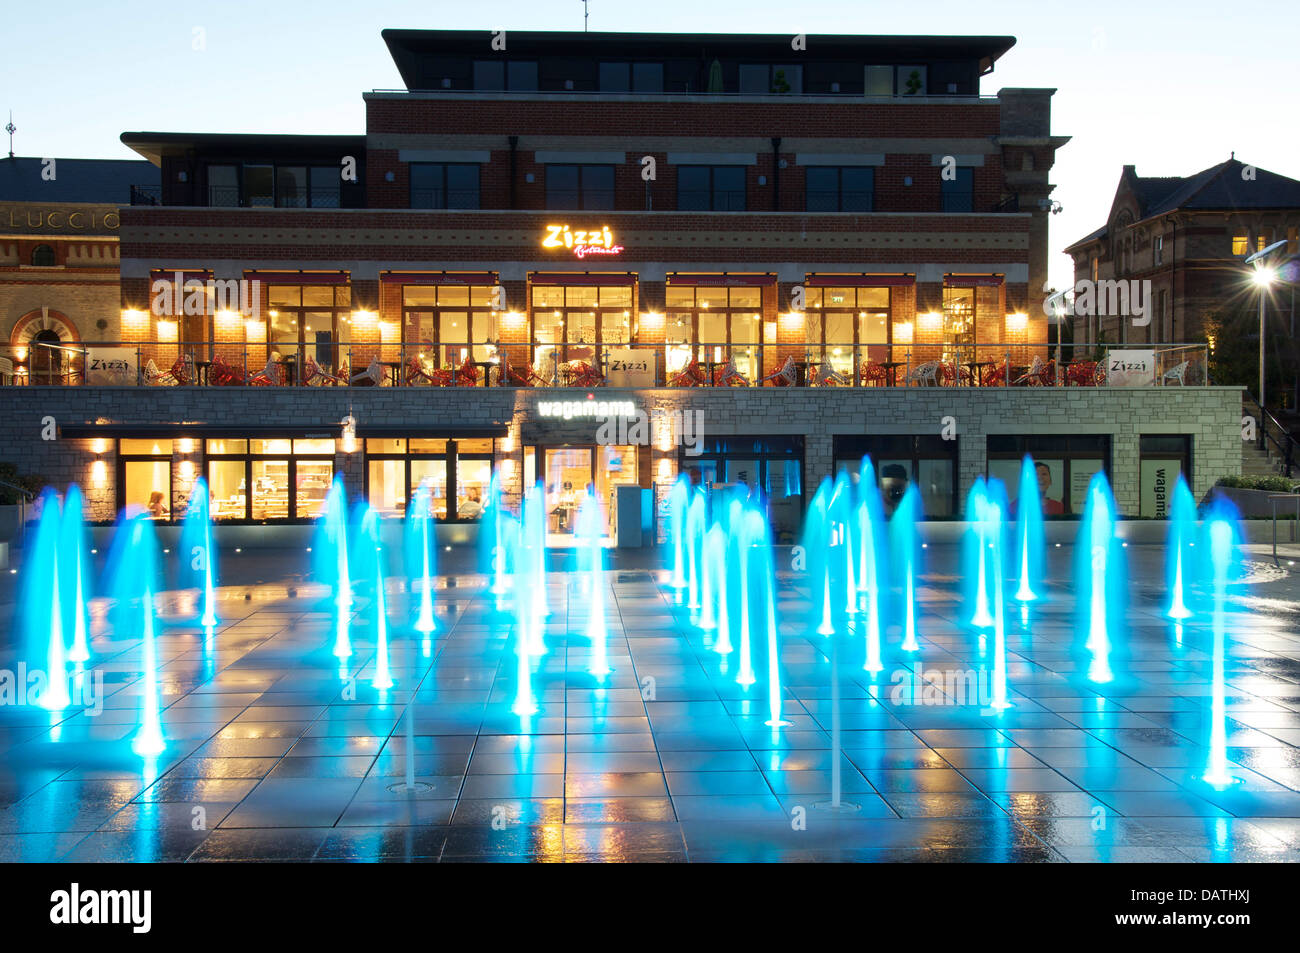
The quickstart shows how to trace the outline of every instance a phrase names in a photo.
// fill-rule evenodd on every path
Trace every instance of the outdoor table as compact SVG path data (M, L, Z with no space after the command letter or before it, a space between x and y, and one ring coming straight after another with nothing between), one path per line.
M997 362L989 361L972 361L970 362L963 362L962 366L968 368L971 373L971 386L983 386L983 368L995 366Z
M907 362L897 361L880 362L880 366L884 368L889 382L890 386L897 386L897 376L896 374L897 368L905 366Z
M697 363L705 370L705 386L712 386L715 382L715 369L726 365L726 361L716 361L702 360Z
M400 371L402 365L400 361L380 361L380 365L386 368L390 386L398 386L400 382Z
M193 362L196 370L196 384L207 386L209 377L208 371L213 362L205 360L196 360Z

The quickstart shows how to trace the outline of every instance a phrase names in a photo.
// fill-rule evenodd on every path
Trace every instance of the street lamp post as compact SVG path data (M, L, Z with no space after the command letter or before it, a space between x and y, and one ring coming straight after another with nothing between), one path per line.
M1245 260L1245 264L1253 264L1255 268L1252 278L1259 289L1259 386L1258 397L1260 409L1260 432L1261 442L1266 442L1266 422L1265 399L1266 364L1265 336L1266 332L1266 294L1276 275L1269 262L1270 256L1286 247L1287 241L1283 240L1274 243L1248 256Z

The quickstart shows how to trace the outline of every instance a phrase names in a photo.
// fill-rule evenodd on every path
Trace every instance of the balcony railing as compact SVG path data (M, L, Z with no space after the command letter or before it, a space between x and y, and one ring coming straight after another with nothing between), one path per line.
M1168 344L1128 347L1093 344L1050 345L1046 342L921 342L908 344L818 343L741 344L721 342L670 344L573 343L549 344L383 343L325 344L138 341L54 345L41 342L0 348L0 384L38 386L338 386L633 387L789 386L794 387L944 387L1195 386L1207 384L1208 350L1205 344Z

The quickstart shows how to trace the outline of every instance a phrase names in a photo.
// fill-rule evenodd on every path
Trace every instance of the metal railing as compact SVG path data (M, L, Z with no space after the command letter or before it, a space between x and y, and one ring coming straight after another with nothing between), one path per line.
M1283 475L1290 479L1296 466L1296 458L1297 441L1290 431L1260 404L1254 394L1247 390L1246 397L1254 406L1257 413L1253 415L1259 420L1257 440L1259 449L1279 457L1283 470Z
M183 341L88 342L72 345L35 342L23 347L0 347L0 384L59 386L345 386L670 387L746 386L935 387L1112 387L1205 385L1208 353L1205 344L1171 344L1132 348L1091 343L1054 345L1043 342L916 342L905 344L817 341L758 343L715 342L669 343L574 342L562 343L407 343L189 342ZM1291 450L1266 428L1265 437L1292 457Z

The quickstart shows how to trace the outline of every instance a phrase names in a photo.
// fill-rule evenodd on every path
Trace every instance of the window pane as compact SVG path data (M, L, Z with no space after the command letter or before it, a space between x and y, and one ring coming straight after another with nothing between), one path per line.
M312 167L310 171L310 206L318 208L337 208L340 204L340 172L337 168L325 166L326 167Z
M208 203L211 206L228 207L239 206L239 192L237 167L232 165L222 165L220 166L209 166L207 170L208 180Z
M423 483L429 486L433 516L438 519L447 519L447 464L445 460L425 459L411 460L411 494Z
M677 171L678 194L677 206L679 210L708 210L710 206L710 171L708 167L700 166L681 166Z
M629 69L627 63L600 63L599 68L599 89L603 92L629 92Z
M581 177L584 209L593 210L612 209L614 205L614 170L613 166L597 165L582 166Z
M713 209L721 211L743 211L745 207L745 167L719 167L714 169L713 190Z
M415 286L407 285L402 288L403 304L407 306L434 306L437 302L437 286Z
M513 91L536 91L538 87L538 66L536 62L509 62L508 67L508 90Z
M279 286L271 285L268 292L269 304L270 308L293 307L298 307L302 304L301 293L301 286L294 285L290 286Z
M456 164L446 166L446 207L461 209L477 209L480 203L479 190L479 166L475 164Z
M839 211L838 189L839 185L839 170L834 167L808 167L806 171L806 203L808 211Z
M772 90L777 93L785 93L798 94L802 93L802 67L798 65L779 64L772 67Z
M273 203L273 167L269 165L245 165L244 170L244 203L250 207L271 207Z
M129 515L146 511L150 519L169 520L171 507L170 494L170 460L148 461L128 461L125 465L125 504Z
M556 285L540 285L532 287L532 298L534 308L546 307L551 308L564 307L564 287Z
M669 285L666 289L666 307L670 309L681 307L686 308L693 308L695 300L695 290L693 286Z
M894 91L892 66L884 65L865 66L865 96L892 96Z
M770 92L769 69L768 64L754 65L746 65L742 64L739 68L739 92L743 94L758 95L765 95Z
M632 87L634 92L653 93L663 93L663 63L637 63L632 65Z
M954 464L952 460L921 459L918 463L918 488L921 494L924 513L928 516L952 516L954 484Z
M250 453L255 454L290 454L291 443L290 439L255 439L250 442Z
M365 450L367 454L377 454L400 453L405 452L406 442L403 438L385 438L381 439L367 438L365 442Z
M409 441L409 448L411 453L424 453L428 454L439 453L446 453L447 449L447 441L443 439L411 438Z
M580 203L579 180L579 167L575 165L546 165L546 183L547 207L551 209L578 209Z
M874 177L874 169L870 167L847 167L841 170L841 211L865 212L872 210L872 196Z
M947 212L967 212L972 211L973 170L969 168L958 168L954 179L941 181L942 201L942 211Z
M335 440L328 438L321 439L297 439L293 441L293 454L335 454Z
M475 61L473 65L473 83L476 90L500 91L505 89L505 62L499 61Z
M307 285L302 287L302 303L304 307L320 307L329 308L333 307L334 296L332 287L328 285Z
M242 454L247 452L247 441L243 440L217 439L209 439L207 443L207 453L216 455L231 454Z
M369 460L368 465L368 502L371 508L383 516L401 515L405 511L406 499L405 476L405 460Z
M413 163L410 167L411 208L441 208L445 206L444 180L444 168L441 164L425 163Z
M208 461L208 480L211 503L210 510L213 520L246 519L245 463L241 461ZM210 445L220 441L209 441Z
M296 471L296 518L315 518L323 515L325 499L333 476L333 462L324 460L298 460Z
M173 440L149 438L144 439L132 438L124 438L119 441L119 453L123 455L163 455L170 456L173 451Z
M761 288L731 288L729 297L731 308L744 308L755 309L761 307Z
M486 460L472 460L458 459L457 464L457 519L477 520L481 517L484 497L491 475L491 462Z
M252 467L253 490L252 497L252 519L259 520L288 519L288 460L253 460Z
M284 166L276 168L276 204L280 207L302 208L307 206L307 171L305 167L295 166Z

